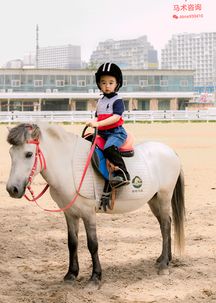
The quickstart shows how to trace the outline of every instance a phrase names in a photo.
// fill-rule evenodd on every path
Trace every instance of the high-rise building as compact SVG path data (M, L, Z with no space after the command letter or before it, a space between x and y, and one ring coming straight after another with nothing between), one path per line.
M23 59L23 67L35 67L35 53L31 52L27 53L25 53Z
M158 62L157 51L153 47L147 40L147 36L143 36L136 39L124 40L120 40L116 41L112 39L107 40L103 42L99 42L96 50L92 54L90 60L90 64L95 67L102 63L110 61L114 62L122 68L125 69L158 69Z
M70 45L56 46L44 47L40 47L38 50L38 55L37 53L38 58L36 58L38 63L38 68L52 68L73 69L79 69L81 66L81 47L79 46L72 45L68 44Z
M216 32L207 32L203 33L184 33L173 35L164 48L161 52L161 69L194 69L194 82L195 90L202 92L211 92L215 91L216 79Z

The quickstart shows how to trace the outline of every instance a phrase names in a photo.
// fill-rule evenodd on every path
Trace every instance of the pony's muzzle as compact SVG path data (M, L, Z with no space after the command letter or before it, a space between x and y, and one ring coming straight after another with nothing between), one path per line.
M11 197L14 198L22 198L23 194L24 196L25 190L25 186L12 185L8 184L7 183L6 189Z

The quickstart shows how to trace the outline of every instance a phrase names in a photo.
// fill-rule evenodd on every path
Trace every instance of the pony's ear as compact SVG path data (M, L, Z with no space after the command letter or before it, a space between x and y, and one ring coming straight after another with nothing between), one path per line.
M31 132L31 137L34 139L39 139L41 132L39 127L35 124L31 125L33 126L32 133Z
M7 125L8 132L10 132L12 128L8 126Z

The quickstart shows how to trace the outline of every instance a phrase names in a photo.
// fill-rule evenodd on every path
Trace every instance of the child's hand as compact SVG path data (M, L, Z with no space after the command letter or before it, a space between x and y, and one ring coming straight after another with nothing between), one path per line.
M96 121L92 120L91 121L87 121L86 124L86 125L91 127L94 128L95 127L96 129L99 125L100 124Z

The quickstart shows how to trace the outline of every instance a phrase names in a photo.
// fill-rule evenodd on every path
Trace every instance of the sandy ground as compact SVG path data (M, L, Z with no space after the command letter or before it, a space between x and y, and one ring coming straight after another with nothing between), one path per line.
M9 146L6 142L7 130L5 125L0 126L0 227L0 303L60 303L93 302L145 303L182 302L216 302L216 223L215 219L216 201L216 169L215 165L216 151L216 123L156 123L154 124L127 124L126 128L135 134L136 142L144 140L155 140L164 142L173 147L180 156L185 174L186 205L187 217L185 224L186 234L186 248L185 255L181 257L175 255L170 268L170 275L164 276L159 276L154 266L155 259L159 256L161 249L161 238L158 224L147 205L135 212L124 215L110 215L98 214L98 227L99 251L103 272L103 284L100 290L94 291L90 290L86 287L91 271L91 261L86 245L86 238L83 225L80 226L79 249L80 274L78 279L73 285L65 284L62 280L68 266L67 235L65 220L63 214L53 214L45 212L23 199L17 200L10 198L5 189L10 167ZM40 203L49 207L55 206L47 193ZM75 133L80 133L84 126L63 126ZM43 186L43 182L40 178L35 181L35 190L39 191Z

